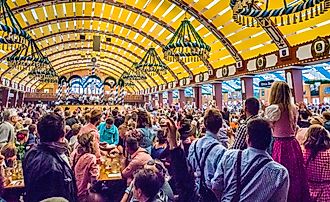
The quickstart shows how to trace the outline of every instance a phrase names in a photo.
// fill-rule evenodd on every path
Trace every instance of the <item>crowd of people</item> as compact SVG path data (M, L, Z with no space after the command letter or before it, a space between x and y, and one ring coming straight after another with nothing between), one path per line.
M8 167L13 167L22 161L25 187L22 192L14 192L28 202L45 201L117 201L126 202L137 201L141 202L194 201L273 201L279 202L330 201L330 110L326 107L292 103L290 87L284 82L273 82L269 101L266 105L252 97L245 100L241 108L233 110L226 107L221 111L211 106L204 111L192 108L164 107L151 112L147 109L128 106L121 108L78 108L73 111L69 108L29 105L16 109L5 109L1 111L0 139L2 167L0 189L2 197L7 200L8 194L5 188L6 180L2 171ZM104 156L118 155L120 159L121 180L107 181L99 180L100 170L100 162Z

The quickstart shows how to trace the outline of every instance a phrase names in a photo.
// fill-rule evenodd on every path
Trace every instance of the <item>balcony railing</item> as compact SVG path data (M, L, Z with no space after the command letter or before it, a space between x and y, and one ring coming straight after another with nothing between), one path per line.
M25 100L28 101L55 101L56 99L56 94L54 93L26 93L25 96ZM125 103L143 103L144 101L143 95L126 95L124 99ZM106 95L105 98L108 99L108 95ZM77 97L80 95L76 95L73 97Z

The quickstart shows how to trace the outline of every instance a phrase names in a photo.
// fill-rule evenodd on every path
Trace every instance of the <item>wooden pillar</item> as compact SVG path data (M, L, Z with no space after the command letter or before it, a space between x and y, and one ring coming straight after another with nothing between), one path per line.
M221 112L222 110L223 101L222 90L222 82L218 82L214 84L214 94L216 102L216 105Z
M2 107L8 107L9 90L9 88L3 87L2 87L1 90L1 101L2 101L1 103Z
M195 86L194 89L194 93L195 101L197 109L202 109L203 104L202 99L202 90L201 86Z
M158 95L159 108L162 108L163 106L163 94L161 91Z
M253 77L251 76L249 77L241 77L241 83L242 95L242 99L243 101L246 100L246 99L254 96L253 85Z
M302 69L299 69L299 66L298 68L294 68L288 69L285 70L285 74L286 80L291 90L293 98L295 103L302 102L303 102L304 99L303 84Z
M183 108L185 105L186 101L185 92L184 93L185 89L179 89L179 100L180 108Z
M168 95L167 100L169 106L172 106L173 102L173 92L172 91L168 91Z

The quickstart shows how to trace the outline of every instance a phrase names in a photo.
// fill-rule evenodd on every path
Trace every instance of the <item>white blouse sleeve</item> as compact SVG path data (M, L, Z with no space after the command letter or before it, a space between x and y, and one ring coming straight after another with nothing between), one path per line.
M264 116L265 118L266 119L271 122L274 122L279 120L281 116L281 112L278 105L272 105L268 107L265 110Z

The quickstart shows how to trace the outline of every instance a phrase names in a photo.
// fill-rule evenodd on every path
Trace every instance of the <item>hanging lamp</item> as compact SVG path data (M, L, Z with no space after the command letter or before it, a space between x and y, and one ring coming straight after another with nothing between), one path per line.
M44 70L44 72L42 72L40 80L41 82L50 83L58 83L58 76L54 68L53 67L49 67L51 68Z
M148 73L152 76L156 73L162 74L166 74L167 70L169 69L167 65L163 62L162 61L155 50L155 48L151 47L147 52L140 62L136 65L136 69Z
M258 9L256 6L257 0L244 0L246 1L238 0L231 0L230 5L233 11L233 18L235 22L241 25L249 27L255 27L254 24L255 18L269 18L273 19L274 24L278 26L282 26L286 25L295 24L311 19L325 13L330 7L330 0L299 0L293 4L288 4L286 0L284 0L282 8L272 9L268 9L270 0L265 0L265 4L266 4L264 9ZM260 26L257 21L257 25L256 28Z
M130 87L134 86L134 83L131 81L125 81L124 84L125 87Z
M163 49L164 56L165 60L173 62L174 61L182 60L185 62L196 62L202 59L209 59L209 52L211 51L211 47L205 43L186 17L182 22L180 26L174 34L170 41Z
M22 28L15 17L10 8L8 5L6 0L0 0L0 9L1 19L2 19L0 23L0 41L1 49L7 51L13 51L13 50L26 48L29 40L31 40L31 36L25 31Z
M31 78L33 78L37 77L40 81L48 83L57 83L58 81L58 75L56 71L53 67L50 67L46 69L35 69L31 70L28 74Z
M50 62L47 57L46 57L42 54L35 41L34 40L30 40L27 48L25 49L18 49L10 56L7 59L8 64L9 68L15 68L19 70L19 71L26 70L30 71L34 69L41 71L47 70L48 66L49 64L50 66Z
M128 81L133 81L146 80L147 78L145 74L143 74L142 70L138 69L136 69L137 63L133 63L132 66L132 68L127 71L124 71L121 77L123 80Z

